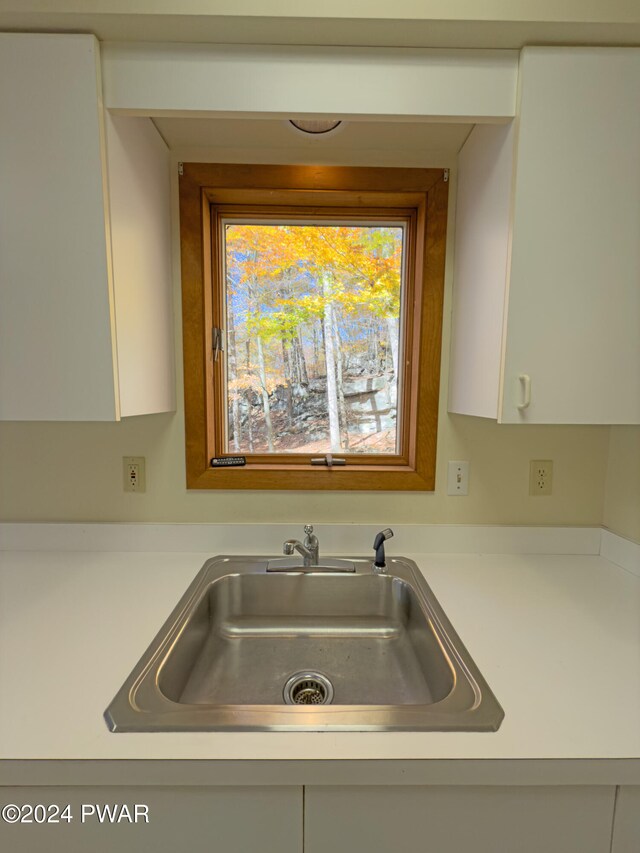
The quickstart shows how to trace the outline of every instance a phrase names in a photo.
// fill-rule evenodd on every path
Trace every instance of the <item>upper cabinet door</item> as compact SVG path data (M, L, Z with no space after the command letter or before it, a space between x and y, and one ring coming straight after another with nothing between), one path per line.
M0 418L19 420L112 420L118 417L117 367L112 346L113 303L105 198L98 44L93 36L0 34Z
M0 420L45 420L114 421L123 416L173 410L174 401L170 257L169 152L149 118L107 117L109 136L107 140L102 102L98 42L92 35L5 34L0 34Z
M623 48L525 48L521 56L518 113L513 134L503 126L477 125L461 153L456 237L450 411L496 418L506 423L640 424L640 50Z
M640 50L534 48L522 52L515 187L502 409L503 422L566 423L640 423ZM531 399L529 409L517 409L522 404L520 374L530 375Z

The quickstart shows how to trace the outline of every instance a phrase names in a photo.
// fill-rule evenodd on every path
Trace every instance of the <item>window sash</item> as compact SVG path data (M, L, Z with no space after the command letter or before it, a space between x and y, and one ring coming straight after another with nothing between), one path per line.
M400 224L404 230L403 257L403 283L401 294L399 353L398 362L402 365L399 371L398 426L395 453L383 454L353 453L334 451L333 456L346 460L346 467L353 468L374 469L379 466L392 467L412 465L411 443L414 438L412 424L411 376L415 373L420 334L419 324L412 322L413 306L420 303L420 289L416 280L415 252L418 220L416 208L396 207L373 208L324 206L218 205L210 203L211 253L215 261L212 269L211 294L213 309L213 326L226 329L226 298L224 225L231 223L278 223L296 221L317 224ZM211 457L238 456L237 452L227 447L228 420L227 405L226 358L220 358L213 365L213 392L212 397L214 429ZM324 453L274 453L242 453L249 465L258 469L311 467L316 470L323 468L312 464L311 460L321 457Z
M275 225L341 226L365 228L386 227L402 229L402 251L400 277L400 304L398 318L398 374L395 379L397 393L395 439L395 450L383 453L363 453L351 450L324 450L311 453L294 451L254 452L238 451L231 447L229 416L229 368L228 345L222 357L222 376L220 380L224 385L225 414L222 441L216 449L216 455L235 456L240 452L253 462L263 458L271 460L275 458L296 460L297 456L303 464L309 465L310 461L328 453L345 458L348 464L352 464L354 459L380 460L389 459L397 461L403 458L403 434L404 404L407 352L405 336L407 308L407 269L410 250L409 230L411 220L405 216L386 219L366 219L350 211L341 216L315 215L300 207L294 216L283 217L275 211L272 216L226 215L212 216L213 227L219 227L218 239L223 265L219 283L223 290L220 306L220 328L227 330L227 343L229 339L227 268L228 253L226 243L226 226L231 225Z

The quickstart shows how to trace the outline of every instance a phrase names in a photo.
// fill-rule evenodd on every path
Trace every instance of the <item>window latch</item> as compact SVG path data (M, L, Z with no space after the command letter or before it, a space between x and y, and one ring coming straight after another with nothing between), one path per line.
M224 341L224 330L218 327L213 327L212 332L212 347L214 355L214 362L218 362L219 354L225 350Z
M346 466L346 459L333 457L333 455L329 453L323 457L311 458L311 465L320 465L325 466L330 468L334 466Z

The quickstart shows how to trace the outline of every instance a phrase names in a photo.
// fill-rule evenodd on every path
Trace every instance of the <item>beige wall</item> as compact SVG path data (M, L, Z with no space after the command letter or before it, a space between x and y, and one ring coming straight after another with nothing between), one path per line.
M400 523L601 524L602 516L608 431L604 428L499 426L483 419L444 415L441 419L436 493L295 493L186 492L184 484L183 420L181 415L159 415L128 419L119 424L3 424L0 430L2 447L0 485L0 518L4 520L127 521L223 522L228 521L290 521ZM553 497L528 497L528 464L530 458L552 458L555 463ZM147 492L142 495L123 494L121 468L123 455L145 455L147 467ZM470 492L469 497L446 497L446 459L468 459L471 463Z
M405 523L573 524L590 525L602 523L609 435L608 427L558 426L501 426L491 421L447 414L446 400L451 301L455 177L452 173L450 216L436 493L298 493L186 492L184 469L184 422L182 413L181 354L176 198L174 185L174 257L176 341L179 411L174 415L158 415L128 419L116 424L74 423L6 423L0 425L0 520L228 522L232 521L287 521ZM554 459L554 494L549 497L528 497L528 467L531 458ZM147 491L144 495L122 493L122 459L124 455L146 456ZM446 497L446 463L450 459L471 461L469 497ZM455 158L418 163L413 152L410 165L455 166ZM219 152L210 152L206 159L222 159ZM270 152L270 160L285 159Z
M603 524L612 531L640 542L640 426L618 426L611 428L606 482Z

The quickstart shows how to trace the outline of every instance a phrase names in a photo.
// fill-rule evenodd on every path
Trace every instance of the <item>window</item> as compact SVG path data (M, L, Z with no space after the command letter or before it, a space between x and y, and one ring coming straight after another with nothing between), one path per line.
M279 217L273 221L230 217L219 220L223 264L222 323L226 333L226 367L222 379L227 421L221 449L224 453L395 454L399 451L398 408L400 323L402 310L405 223L377 221L357 222L303 218L302 212L295 219Z
M180 187L187 482L190 488L428 490L434 487L448 178L444 170L184 164ZM243 467L212 467L211 458L245 457Z

